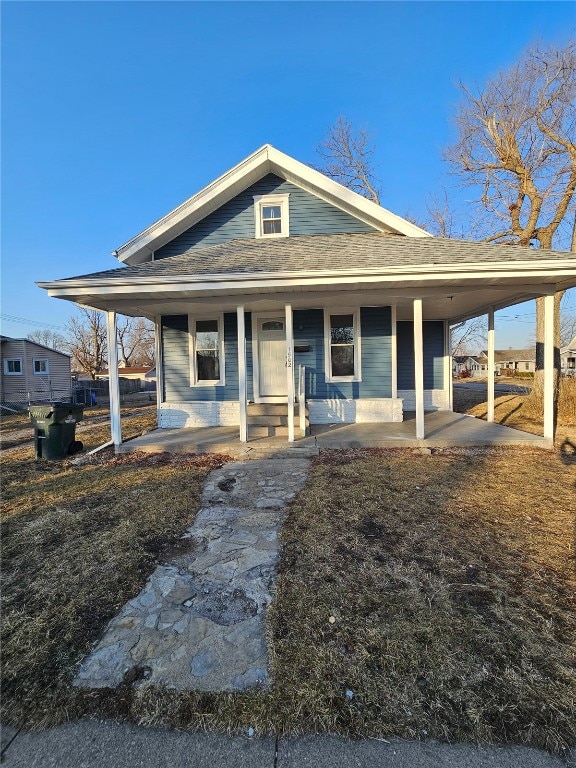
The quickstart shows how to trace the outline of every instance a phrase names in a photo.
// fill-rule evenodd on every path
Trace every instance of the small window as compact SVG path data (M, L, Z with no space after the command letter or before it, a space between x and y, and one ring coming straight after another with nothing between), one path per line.
M255 234L256 238L270 238L285 237L289 235L289 194L254 196L255 214Z
M327 347L327 370L328 378L332 380L360 380L359 363L360 359L359 348L359 316L357 312L343 314L328 314L326 325Z
M263 235L282 234L282 221L281 206L267 206L263 205L261 208L262 224L262 231Z
M34 359L33 364L34 370L34 374L41 375L48 375L49 371L48 359L44 358L42 359Z
M222 318L198 319L190 318L191 339L191 376L192 384L198 386L223 384L224 353L222 327Z
M14 358L10 359L5 359L4 364L4 371L5 375L10 376L17 376L22 375L22 360L19 358Z

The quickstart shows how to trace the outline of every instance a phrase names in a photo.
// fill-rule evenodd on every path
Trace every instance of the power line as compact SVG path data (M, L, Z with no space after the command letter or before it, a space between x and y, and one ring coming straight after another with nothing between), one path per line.
M49 329L62 330L67 330L64 326L46 323L40 321L32 320L16 316L1 313L0 317L3 321L8 322L45 328Z

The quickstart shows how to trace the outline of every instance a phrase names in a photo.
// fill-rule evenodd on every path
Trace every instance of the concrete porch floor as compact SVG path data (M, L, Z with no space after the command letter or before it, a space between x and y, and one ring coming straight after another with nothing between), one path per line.
M179 429L159 429L120 445L120 452L142 451L147 452L200 453L221 453L237 457L253 457L291 455L314 455L321 449L367 448L371 447L388 448L433 448L499 446L534 446L549 449L553 447L550 441L543 437L496 424L491 424L465 414L443 411L437 411L425 415L425 437L422 441L415 438L415 422L412 414L405 414L405 420L400 423L381 423L313 425L311 436L296 439L295 443L289 444L285 437L252 439L247 443L240 443L238 427L183 428Z

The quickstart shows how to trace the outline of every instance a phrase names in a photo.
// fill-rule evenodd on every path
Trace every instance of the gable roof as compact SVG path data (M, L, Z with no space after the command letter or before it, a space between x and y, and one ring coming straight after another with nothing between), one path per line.
M574 336L570 342L566 346L561 348L560 352L563 354L574 351L576 351L576 336Z
M429 233L414 224L339 184L318 171L266 144L258 150L113 252L121 262L132 265L152 260L155 251L197 223L267 174L272 173L292 183L383 232L414 237L432 237Z
M494 357L496 363L503 362L528 362L535 361L536 357L535 349L519 349L495 350ZM482 350L480 354L485 358L487 358L487 350Z
M27 338L17 338L4 336L0 336L0 343L18 342L23 343L28 345L32 345L41 349L70 358L71 358L71 355L67 353L61 351Z

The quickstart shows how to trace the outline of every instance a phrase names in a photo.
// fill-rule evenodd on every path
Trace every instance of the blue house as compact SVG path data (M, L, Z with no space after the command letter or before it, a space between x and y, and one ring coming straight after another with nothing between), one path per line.
M158 421L160 428L238 425L240 440L284 433L291 442L316 424L402 421L406 411L416 411L416 436L424 437L424 411L452 408L450 326L463 320L507 306L575 284L576 262L571 254L435 238L421 228L353 192L267 144L115 251L122 268L38 284L54 296L106 311L110 349L115 350L116 313L148 317L155 322L157 343ZM112 432L115 443L120 443L119 406L112 397ZM111 379L118 375L113 353L109 364Z

